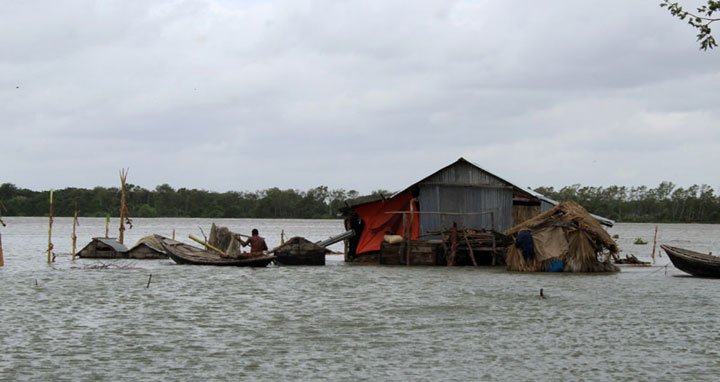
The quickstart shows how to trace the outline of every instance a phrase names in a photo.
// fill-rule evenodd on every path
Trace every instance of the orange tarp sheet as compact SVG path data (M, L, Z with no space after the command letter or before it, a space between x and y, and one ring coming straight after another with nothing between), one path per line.
M364 222L365 226L363 231L360 237L356 251L357 254L379 250L385 234L388 231L398 235L402 235L403 225L403 214L387 214L387 212L394 211L409 211L411 199L413 202L413 211L417 211L417 203L415 203L410 193L404 193L393 198L363 205L356 207L355 211ZM413 223L411 229L411 239L417 240L419 236L419 214L414 213L412 219Z

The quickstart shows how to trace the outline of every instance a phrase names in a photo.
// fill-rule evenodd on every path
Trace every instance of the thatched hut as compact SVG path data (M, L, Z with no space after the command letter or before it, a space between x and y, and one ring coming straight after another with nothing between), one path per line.
M163 259L168 258L167 254L163 251L159 241L152 236L147 236L140 239L133 247L129 249L124 245L120 243L113 238L95 238L77 253L77 257L84 258L107 259Z
M325 265L325 255L331 251L326 248L301 237L297 236L290 239L282 245L274 249L273 253L276 257L276 262L281 265Z
M505 234L513 236L516 244L508 248L506 263L508 271L536 272L552 270L570 272L613 272L620 270L610 262L610 257L618 252L617 245L610 236L601 226L597 219L593 218L582 206L574 202L563 202L545 212L506 231ZM518 234L522 231L527 231L519 236L531 237L531 247L534 247L534 253L530 255L519 247Z
M158 239L153 235L142 237L127 253L127 257L134 259L163 259L168 258L168 256L163 249Z
M91 241L77 253L77 257L84 258L113 259L127 258L128 248L113 238L103 238L95 237Z

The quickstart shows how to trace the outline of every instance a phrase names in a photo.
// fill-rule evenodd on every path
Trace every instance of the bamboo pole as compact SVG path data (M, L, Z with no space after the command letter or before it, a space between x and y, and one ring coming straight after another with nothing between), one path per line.
M126 190L126 181L129 169L128 170L122 169L120 172L121 185L120 216L120 220L119 235L118 239L119 243L124 244L124 234L125 228L124 224L127 217L127 213L126 198L125 194Z
M50 189L50 197L49 220L48 240L47 259L47 263L50 264L51 262L51 256L53 247L52 240L52 236L53 214L53 189Z
M72 240L72 258L73 262L75 260L76 250L76 243L77 239L76 232L76 228L78 225L78 210L75 210L74 213L73 225Z
M207 248L212 250L222 255L226 255L227 254L223 251L196 237L192 235L188 235L190 239L199 243L203 245Z
M3 267L4 265L4 261L2 245L1 234L0 235L0 267ZM7 225L3 222L2 217L2 212L0 209L0 224L3 228L4 227ZM0 207L2 207L2 203L0 203Z
M105 238L109 238L109 229L110 215L108 212L106 215L105 236Z
M655 263L655 259L656 243L657 237L658 227L656 224L655 229L653 244L653 247L651 257L652 259L654 265Z
M4 265L4 261L3 254L2 245L1 232L0 234L0 267L3 267Z

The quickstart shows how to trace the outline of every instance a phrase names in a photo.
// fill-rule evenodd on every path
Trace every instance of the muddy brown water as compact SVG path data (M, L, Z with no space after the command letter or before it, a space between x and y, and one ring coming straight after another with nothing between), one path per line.
M70 260L71 219L57 217L53 230L57 263L46 265L47 218L4 217L7 227L1 228L6 267L0 269L0 380L243 380L266 381L289 380L457 381L478 380L716 380L720 367L720 280L689 277L669 264L664 252L652 268L623 267L621 273L605 275L507 273L503 268L476 268L361 266L344 264L341 256L329 256L326 267L270 267L261 269L185 266L166 260L112 262L132 269L83 270L100 262L93 260ZM279 244L281 231L319 241L342 231L341 220L247 220L214 220L240 233L257 227L272 247ZM717 254L720 250L720 225L659 225L658 242ZM209 231L210 219L136 219L134 228L126 232L126 244L152 232L170 236L174 228L179 239ZM649 260L654 224L618 224L608 232L619 235L618 243L624 252ZM78 249L94 236L104 235L104 218L80 220ZM643 246L631 244L639 237L650 243ZM546 299L539 298L539 289L543 288Z

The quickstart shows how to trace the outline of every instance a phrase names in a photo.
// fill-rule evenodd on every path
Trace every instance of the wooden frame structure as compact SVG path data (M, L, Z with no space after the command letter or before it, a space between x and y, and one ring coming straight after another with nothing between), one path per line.
M406 211L389 211L385 214L403 214L402 241L400 252L405 254L406 265L410 266L410 234L415 214L436 215L440 215L442 223L442 231L429 233L422 236L431 236L440 235L447 253L448 249L445 243L447 239L445 236L445 216L453 216L490 215L491 227L491 232L494 232L495 225L494 224L494 211L468 212L469 213L457 212L419 211L414 211L413 207L414 203L410 203L410 210ZM457 246L457 223L453 222L450 236L451 246L449 252L451 254L447 265L453 265ZM495 265L497 261L497 245L494 233L492 236L492 265ZM473 265L477 267L477 261L474 254L471 243L465 234L464 239L468 248ZM382 256L380 252L378 255L378 264L382 263Z

